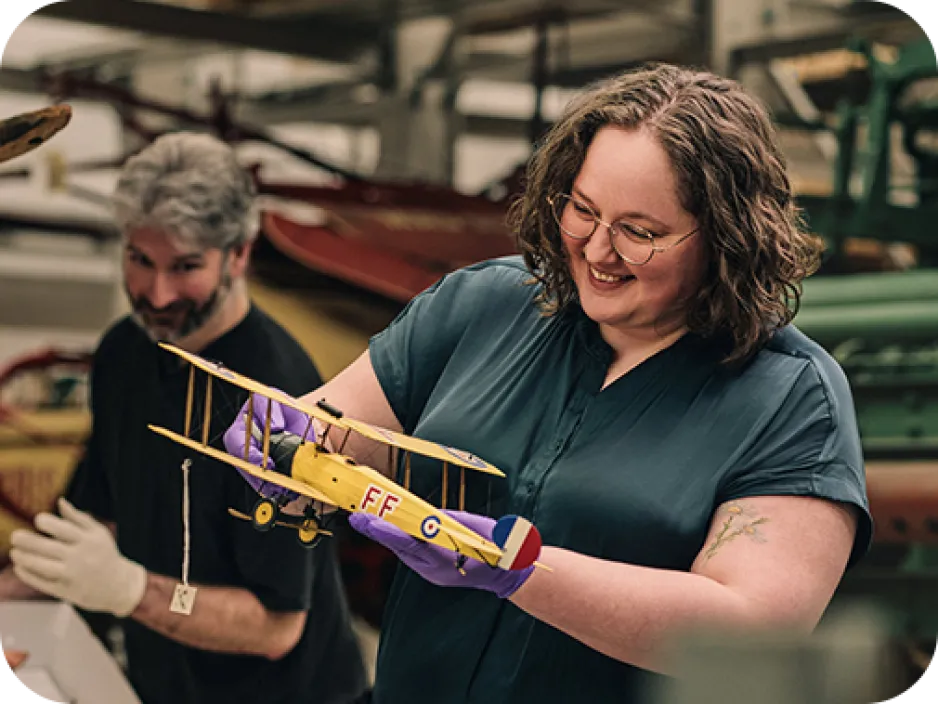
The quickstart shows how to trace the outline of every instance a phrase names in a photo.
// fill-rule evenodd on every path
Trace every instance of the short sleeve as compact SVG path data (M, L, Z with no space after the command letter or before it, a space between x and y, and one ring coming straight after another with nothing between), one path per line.
M475 319L486 313L484 308L493 298L493 287L498 285L500 267L485 264L452 272L413 299L389 326L370 340L369 350L372 366L393 411L406 432L412 432L426 403L454 350Z
M112 489L108 481L102 447L102 433L97 410L98 402L104 392L102 388L104 382L99 372L100 366L100 351L94 358L89 380L92 427L90 434L86 441L84 451L70 479L65 492L65 498L79 509L89 513L103 521L115 521L115 516Z
M857 532L849 564L854 565L869 549L873 526L868 503L862 452L852 399L846 380L836 373L832 374L808 361L776 412L721 483L718 503L760 495L796 495L822 498L856 506L858 519Z

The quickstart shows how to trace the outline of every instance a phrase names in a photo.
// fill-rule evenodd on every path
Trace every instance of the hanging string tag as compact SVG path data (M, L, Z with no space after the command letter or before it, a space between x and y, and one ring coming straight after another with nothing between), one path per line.
M189 472L191 465L191 460L187 458L183 462L181 466L183 474L183 525L184 531L182 575L182 583L176 585L170 607L171 612L188 616L191 615L197 593L197 588L188 584L190 555L190 523Z

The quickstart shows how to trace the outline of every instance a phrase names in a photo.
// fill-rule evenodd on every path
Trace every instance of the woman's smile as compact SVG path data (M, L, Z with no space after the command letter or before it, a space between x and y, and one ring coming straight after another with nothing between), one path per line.
M622 275L609 273L587 263L587 268L591 285L602 291L618 290L634 280L635 276L630 274Z

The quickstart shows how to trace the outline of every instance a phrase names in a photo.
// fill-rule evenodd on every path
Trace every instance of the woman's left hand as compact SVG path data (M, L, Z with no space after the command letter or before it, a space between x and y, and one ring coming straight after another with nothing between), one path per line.
M534 570L533 566L520 570L508 570L490 566L476 559L464 557L461 565L458 561L460 556L454 551L414 538L390 523L372 514L357 511L349 516L349 523L354 529L391 550L406 565L428 581L439 586L482 589L493 593L500 598L508 598L517 591ZM492 531L496 521L488 517L460 511L445 511L450 516L488 540L492 540Z

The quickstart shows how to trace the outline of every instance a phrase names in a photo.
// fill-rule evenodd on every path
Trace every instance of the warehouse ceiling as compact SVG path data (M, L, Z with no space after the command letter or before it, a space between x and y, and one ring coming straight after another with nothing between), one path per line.
M651 53L678 60L697 62L702 59L696 39L702 25L695 7L705 4L688 0L579 0L576 4L525 0L475 0L466 3L449 0L272 0L175 0L171 2L140 2L136 0L96 0L92 2L60 2L40 10L35 17L62 19L180 39L243 47L342 63L379 63L394 51L394 29L405 23L434 18L451 19L461 41L468 43L464 67L469 73L508 80L525 80L529 78L532 28L548 24L572 53L561 61L576 81L584 69L601 71L646 58Z
M778 7L787 2L808 18L805 22L769 27L758 40L729 41L716 35L738 18L715 17L716 7L732 6L731 0L333 0L75 0L47 5L24 23L30 32L15 32L5 51L0 72L0 90L43 91L48 85L40 77L65 71L135 89L176 104L205 111L213 83L234 96L241 120L267 125L313 122L373 127L390 106L430 83L441 84L465 118L461 132L496 137L526 137L536 104L534 85L544 88L539 104L545 120L556 114L570 92L601 76L650 59L711 66L715 55L724 52L724 71L733 74L774 59L842 48L849 37L861 34L881 43L898 44L921 36L921 30L902 13L883 3L845 0L761 0L760 8ZM836 100L840 73L823 76L824 95ZM175 83L159 81L161 74L186 75ZM809 57L798 65L804 75L812 75ZM751 0L739 0L739 7L753 8ZM847 61L841 73L846 78L852 69Z
M355 85L376 84L381 91L392 90L410 77L400 75L402 53L413 53L413 34L402 40L401 27L439 22L448 23L428 58L421 78L465 81L479 79L578 88L594 78L649 59L692 64L712 64L715 41L710 31L717 0L538 0L93 0L37 0L33 15L117 30L133 36L128 46L64 57L50 56L44 64L69 68L96 65L117 76L129 63L228 48L290 56L296 81L276 98L281 104L295 100L324 102ZM879 39L902 41L917 23L899 0L799 0L790 6L824 20L792 32L782 24L767 28L760 40L733 47L727 67L732 73L745 64L841 47L847 37L860 31ZM764 0L759 7L779 7L788 0ZM281 92L282 85L268 85L265 93ZM310 64L297 71L305 58Z

